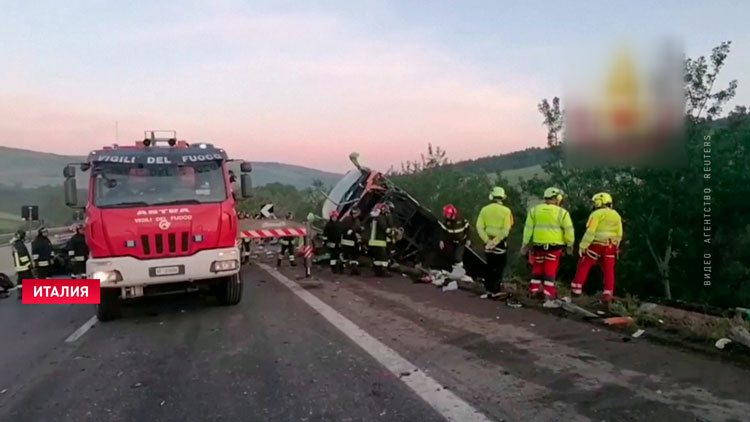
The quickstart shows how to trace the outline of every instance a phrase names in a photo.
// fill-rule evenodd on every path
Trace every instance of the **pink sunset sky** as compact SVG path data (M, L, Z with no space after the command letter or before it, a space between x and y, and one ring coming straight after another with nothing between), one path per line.
M749 13L728 14L719 4L707 11L694 7L661 5L648 15L622 12L615 17L607 7L564 8L506 7L484 2L470 3L364 2L356 4L331 2L315 7L291 3L272 8L236 1L197 2L155 5L150 2L65 2L16 2L0 10L0 39L4 40L0 58L0 145L65 154L85 154L91 149L114 142L117 121L120 144L139 139L146 129L173 129L187 141L210 141L227 149L235 157L258 161L276 161L334 171L349 169L348 152L359 151L367 165L383 168L420 156L429 142L444 148L452 161L504 153L545 144L545 131L535 106L541 98L560 95L558 65L565 51L601 30L614 37L634 26L661 34L665 16L685 41L688 53L706 54L720 41L733 39L735 48L725 71L741 81L737 100L750 98L741 78L749 73L747 28L739 17ZM722 16L722 28L697 28L678 32L694 18L708 14Z

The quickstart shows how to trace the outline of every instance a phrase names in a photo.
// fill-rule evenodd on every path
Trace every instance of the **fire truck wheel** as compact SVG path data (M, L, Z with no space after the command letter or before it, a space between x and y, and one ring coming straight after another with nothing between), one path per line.
M110 289L101 289L100 303L96 307L96 313L98 320L103 322L113 320L119 318L121 312L120 293L119 289Z
M217 290L217 298L222 305L236 305L241 301L243 289L243 282L240 273L238 273L225 279Z

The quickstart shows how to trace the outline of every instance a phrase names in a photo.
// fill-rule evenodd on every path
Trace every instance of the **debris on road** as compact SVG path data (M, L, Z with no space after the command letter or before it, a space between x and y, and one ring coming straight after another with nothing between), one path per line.
M4 389L0 391L0 394L5 394L7 391L7 389Z
M543 307L546 308L560 308L563 306L563 302L560 300L556 299L554 300L548 300L544 302Z
M456 281L452 281L445 286L442 289L443 292L452 291L458 290L458 284Z
M611 317L604 320L605 324L613 326L626 325L632 324L634 321L632 317Z
M715 346L717 349L724 350L727 345L733 342L732 341L732 340L728 338L722 338L718 340L717 340L715 344Z
M580 315L586 318L598 318L597 315L572 303L562 302L561 307L566 311Z
M645 332L646 331L642 329L638 329L635 333L633 333L632 337L634 338L638 338L642 336Z
M516 300L512 299L508 299L505 304L509 307L514 308L522 308L523 306L521 303Z
M736 326L732 327L729 333L729 338L733 341L742 345L750 349L750 332L745 328L740 326Z

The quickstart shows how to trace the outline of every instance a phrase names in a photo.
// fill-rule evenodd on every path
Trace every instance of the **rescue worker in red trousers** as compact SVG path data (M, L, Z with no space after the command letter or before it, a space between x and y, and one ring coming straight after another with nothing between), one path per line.
M571 284L573 294L580 295L590 270L597 263L601 266L604 280L604 288L601 297L602 302L607 303L613 301L615 282L615 265L623 233L621 216L612 208L613 200L610 194L606 192L599 192L592 197L595 209L588 219L586 232L579 245L579 254L580 258L577 269L575 278Z
M34 264L37 278L41 279L45 279L51 275L54 256L54 249L50 240L48 237L48 230L44 227L40 227L36 236L31 245L32 251L32 257Z
M455 206L448 204L443 209L444 220L440 224L442 231L439 245L449 263L454 267L463 267L463 255L468 235L469 223L465 219L460 217Z
M24 279L33 279L34 277L32 271L32 260L25 243L25 231L21 229L16 232L16 234L11 243L12 255L14 264L14 268L17 274L18 299L22 299L22 285Z
M349 216L342 221L341 231L342 231L340 243L341 249L341 259L344 266L350 270L352 275L359 275L359 263L360 247L362 240L363 227L361 217L361 210L355 206L351 211Z
M343 273L342 268L340 244L342 232L341 224L338 220L339 216L339 212L337 210L333 210L330 215L329 219L324 227L323 234L323 239L325 243L326 249L330 257L328 262L333 273Z
M573 225L568 211L560 206L564 196L563 191L552 186L544 191L544 203L537 205L530 209L526 219L521 250L521 254L529 253L529 261L532 266L532 277L529 289L531 294L536 295L540 293L543 283L543 294L546 299L550 300L558 297L555 282L560 259L564 250L572 256L575 241Z
M390 211L388 205L384 203L377 203L371 212L371 217L368 227L368 252L371 259L376 277L390 277L388 271L390 255L389 247L393 229L392 219L390 217Z
M485 288L487 292L481 298L500 298L502 277L507 260L507 238L514 222L512 212L503 202L507 197L503 187L494 187L489 196L491 203L482 208L477 219L476 227L479 237L485 244L485 253L487 260L487 272L484 277Z

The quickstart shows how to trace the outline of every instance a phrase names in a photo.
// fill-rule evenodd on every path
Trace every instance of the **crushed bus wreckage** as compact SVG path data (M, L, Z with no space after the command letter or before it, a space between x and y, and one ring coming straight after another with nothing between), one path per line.
M450 262L442 258L442 253L439 248L439 241L441 226L437 217L408 193L397 186L382 173L368 168L359 163L359 153L352 153L349 157L355 168L345 174L327 195L322 210L322 216L326 219L333 214L338 221L348 217L354 208L358 208L362 215L368 215L376 204L387 202L393 203L393 217L399 231L399 235L391 251L392 269L415 276L433 274L438 270L447 271L451 270ZM463 255L463 266L465 274L475 280L482 277L485 273L486 263L485 258L468 246Z

